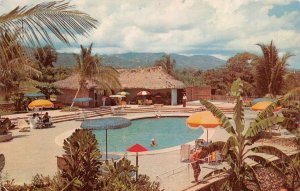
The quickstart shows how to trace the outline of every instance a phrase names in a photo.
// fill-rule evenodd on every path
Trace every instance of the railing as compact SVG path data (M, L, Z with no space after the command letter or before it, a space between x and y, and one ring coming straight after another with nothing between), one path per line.
M191 186L191 182L193 179L193 172L190 164L187 164L183 166L164 173L157 176L156 179L160 184L160 187L165 190L170 191L177 191L182 190L190 186Z

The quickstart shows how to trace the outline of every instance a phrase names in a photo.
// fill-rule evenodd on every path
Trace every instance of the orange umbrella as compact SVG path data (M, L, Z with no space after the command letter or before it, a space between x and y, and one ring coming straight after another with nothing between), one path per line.
M54 105L51 101L42 99L38 99L33 101L27 106L31 109L35 107L39 107L44 108L42 107L47 108L53 108Z
M261 101L263 102L259 102L255 104L251 107L252 110L257 111L261 111L265 109L274 102L268 101ZM282 107L278 107L273 111L279 111L281 108Z
M186 121L188 126L191 128L199 128L200 126L204 126L202 127L207 128L207 142L208 140L208 128L214 128L220 125L222 125L221 124L220 120L213 115L210 111L203 111L201 112L197 112L193 114L189 117L188 117Z

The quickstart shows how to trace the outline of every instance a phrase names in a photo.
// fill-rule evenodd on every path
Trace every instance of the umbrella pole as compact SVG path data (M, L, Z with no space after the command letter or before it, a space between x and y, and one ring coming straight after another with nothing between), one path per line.
M106 130L106 161L108 157L107 154L107 128Z
M136 183L138 180L138 152L136 152Z
M207 130L207 144L208 142L208 128Z

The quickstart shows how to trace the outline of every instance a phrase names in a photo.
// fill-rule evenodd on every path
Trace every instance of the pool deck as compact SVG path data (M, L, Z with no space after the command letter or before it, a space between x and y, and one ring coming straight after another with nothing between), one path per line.
M63 154L62 143L63 139L69 136L75 129L79 128L81 121L69 121L67 122L56 123L54 128L44 129L34 129L29 132L20 132L17 130L12 130L14 139L8 142L0 143L0 151L5 155L6 163L3 172L4 180L6 176L11 179L13 178L17 184L21 184L30 182L33 176L38 173L45 175L54 175L57 170L56 160L56 156ZM161 150L141 153L139 157L139 172L146 174L153 180L160 181L165 190L181 190L194 185L190 182L192 179L192 173L188 164L180 161L180 147L179 146ZM212 141L221 140L225 141L228 137L227 133L224 129L216 128L215 132L211 134L210 138ZM125 115L123 116L130 119L154 116L154 113L135 113ZM212 166L202 165L201 177L215 169L223 166ZM167 116L187 116L192 115L189 113L171 113ZM128 154L127 158L135 165L135 154ZM254 111L247 113L248 118L253 118L255 115ZM50 116L58 115L63 112L51 111ZM204 134L200 137L206 139L206 134ZM173 184L168 184L169 181ZM163 117L165 114L161 113Z

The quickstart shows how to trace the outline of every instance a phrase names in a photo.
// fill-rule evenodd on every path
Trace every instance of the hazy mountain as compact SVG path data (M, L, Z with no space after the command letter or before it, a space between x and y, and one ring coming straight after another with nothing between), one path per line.
M152 66L155 60L160 59L165 53L124 53L122 54L101 55L104 64L118 68L128 68L145 67ZM171 54L171 58L176 60L176 68L180 69L185 68L189 68L205 70L218 67L224 65L226 61L219 59L215 57L206 55L202 55L186 56L178 54ZM58 58L56 66L69 67L74 66L75 62L74 57L72 53L58 53Z

